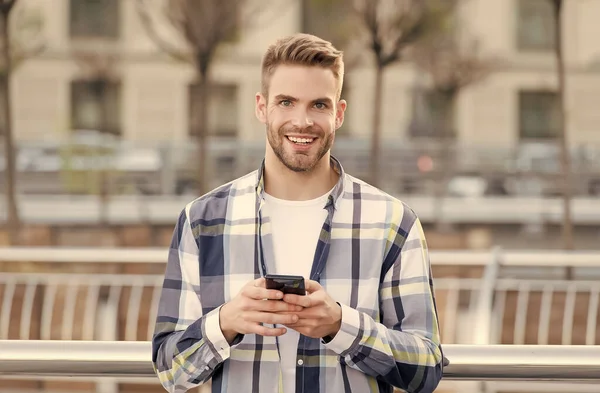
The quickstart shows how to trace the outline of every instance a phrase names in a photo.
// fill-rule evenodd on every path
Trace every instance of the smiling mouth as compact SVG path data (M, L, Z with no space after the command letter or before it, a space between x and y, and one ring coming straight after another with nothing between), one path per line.
M317 138L300 138L288 136L286 136L287 139L293 143L299 145L308 145L312 143Z

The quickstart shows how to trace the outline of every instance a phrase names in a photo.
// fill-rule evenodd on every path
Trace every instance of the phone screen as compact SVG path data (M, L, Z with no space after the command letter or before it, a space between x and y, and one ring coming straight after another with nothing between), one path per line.
M283 275L267 274L265 277L266 281L266 285L267 289L274 289L279 290L286 294L305 295L304 277L300 276L290 275Z

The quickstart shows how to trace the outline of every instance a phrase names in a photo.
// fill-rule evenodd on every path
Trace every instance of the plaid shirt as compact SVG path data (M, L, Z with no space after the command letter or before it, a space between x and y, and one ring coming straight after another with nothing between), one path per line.
M332 157L332 165L341 176L324 207L328 213L317 245L310 278L319 282L342 309L341 329L330 342L300 335L297 352L296 392L391 392L394 386L406 391L428 393L434 391L442 377L442 355L429 257L422 227L415 213L400 201L345 173L337 160ZM239 335L230 346L219 327L219 307L234 297L246 283L274 270L274 256L269 216L264 201L264 162L260 169L222 186L188 204L179 216L171 244L153 340L153 365L162 385L170 392L182 392L211 380L213 392L282 392L282 383L277 338L251 334Z

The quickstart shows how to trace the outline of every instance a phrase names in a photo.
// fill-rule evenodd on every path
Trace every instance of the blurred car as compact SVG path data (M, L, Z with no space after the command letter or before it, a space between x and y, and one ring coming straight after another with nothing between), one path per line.
M519 145L514 156L507 161L506 170L508 176L505 182L505 187L509 194L525 196L559 196L563 194L563 183L560 147L554 143L529 143ZM600 195L600 161L594 149L584 148L570 151L571 173L569 184L572 195Z
M88 183L81 180L103 171L109 174L114 187L137 187L138 182L148 184L156 181L160 182L160 174L163 164L160 150L137 146L121 141L117 138L91 130L77 130L68 141L42 141L19 145L16 154L17 187L20 193L37 194L51 193L58 194L77 192L85 194ZM0 172L5 170L5 159L3 149L0 153ZM5 186L1 183L0 188Z

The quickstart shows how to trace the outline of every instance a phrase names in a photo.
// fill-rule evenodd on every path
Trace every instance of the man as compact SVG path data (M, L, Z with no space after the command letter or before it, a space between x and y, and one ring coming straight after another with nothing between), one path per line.
M267 141L264 161L258 170L220 187L188 204L179 216L172 241L153 342L153 364L163 386L170 392L182 392L211 380L213 392L391 392L394 386L409 392L433 392L442 377L442 356L429 259L422 228L416 214L400 201L345 173L340 163L329 154L337 129L343 124L346 102L340 99L344 70L342 54L328 42L311 35L298 34L278 40L267 50L262 63L262 91L256 95L256 115L266 126ZM264 276L268 273L304 275L306 282L306 296L292 295L266 289Z

